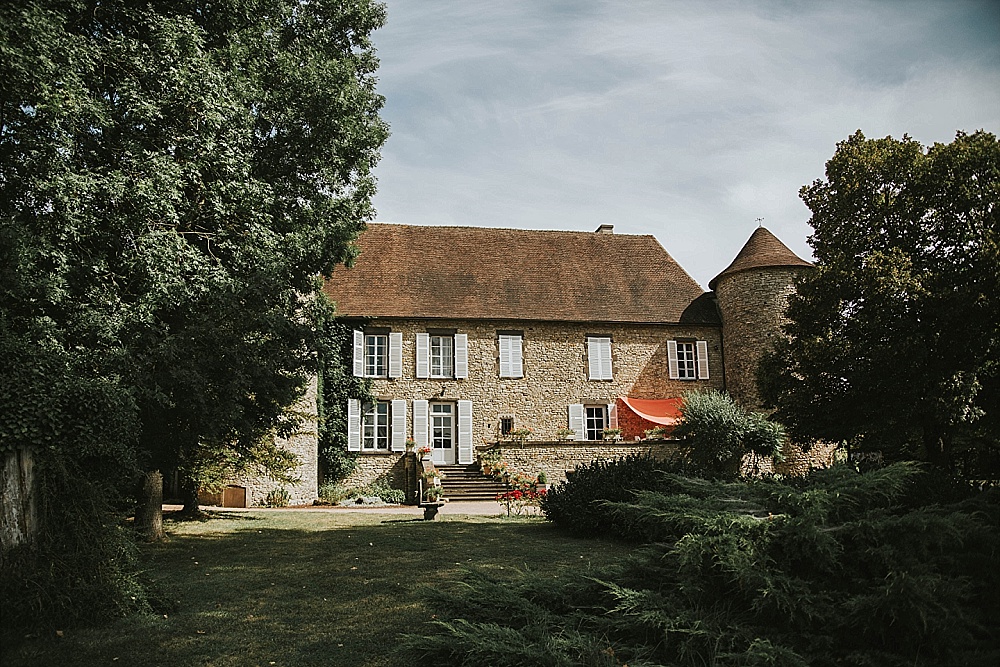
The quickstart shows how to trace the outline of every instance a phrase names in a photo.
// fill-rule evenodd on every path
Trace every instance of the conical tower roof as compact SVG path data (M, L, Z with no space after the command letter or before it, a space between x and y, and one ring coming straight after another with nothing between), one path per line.
M812 263L800 258L764 227L758 227L729 266L709 282L709 288L714 290L722 277L750 269L773 267L812 267Z

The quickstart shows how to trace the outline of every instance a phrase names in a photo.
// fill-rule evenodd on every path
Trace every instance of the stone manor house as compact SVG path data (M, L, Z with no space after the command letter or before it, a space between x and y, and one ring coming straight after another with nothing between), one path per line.
M431 449L434 465L471 464L478 449L530 428L526 446L505 451L505 457L528 474L545 470L554 481L582 461L620 456L647 445L639 441L647 429L674 424L683 393L701 389L725 390L746 407L758 407L755 370L761 354L779 332L795 275L812 267L763 227L757 228L732 263L711 281L705 293L651 235L616 235L608 224L593 232L540 231L446 226L415 226L371 223L358 241L360 254L352 268L338 266L324 288L342 316L355 323L352 367L355 375L371 378L375 402L348 401L348 448L359 453L359 466L349 483L361 485L382 475L397 476L408 438ZM312 427L288 444L302 457L302 482L290 490L294 502L312 502L317 492L316 430ZM248 505L262 501L265 487L246 479ZM604 442L605 429L621 429L620 440ZM793 457L786 465L804 465Z

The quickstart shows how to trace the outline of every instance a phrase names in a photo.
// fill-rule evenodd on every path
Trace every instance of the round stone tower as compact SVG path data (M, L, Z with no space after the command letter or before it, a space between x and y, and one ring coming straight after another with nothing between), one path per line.
M759 227L754 232L732 263L709 283L709 288L714 291L721 316L726 389L739 404L751 409L759 409L760 403L756 375L759 362L763 354L781 334L781 326L788 321L784 314L788 298L794 290L794 276L811 268L813 264L800 258L765 228Z

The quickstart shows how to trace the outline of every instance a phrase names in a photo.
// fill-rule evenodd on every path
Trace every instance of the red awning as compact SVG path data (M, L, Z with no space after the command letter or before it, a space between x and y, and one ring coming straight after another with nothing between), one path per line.
M667 426L674 426L680 419L683 399L679 397L664 399L639 399L627 397L619 397L621 401L637 415L648 421Z

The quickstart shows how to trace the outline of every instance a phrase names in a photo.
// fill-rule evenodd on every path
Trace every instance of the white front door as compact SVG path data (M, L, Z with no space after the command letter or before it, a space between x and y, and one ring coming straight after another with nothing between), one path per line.
M433 403L430 407L432 462L438 465L449 465L454 464L456 460L454 406L449 403Z

